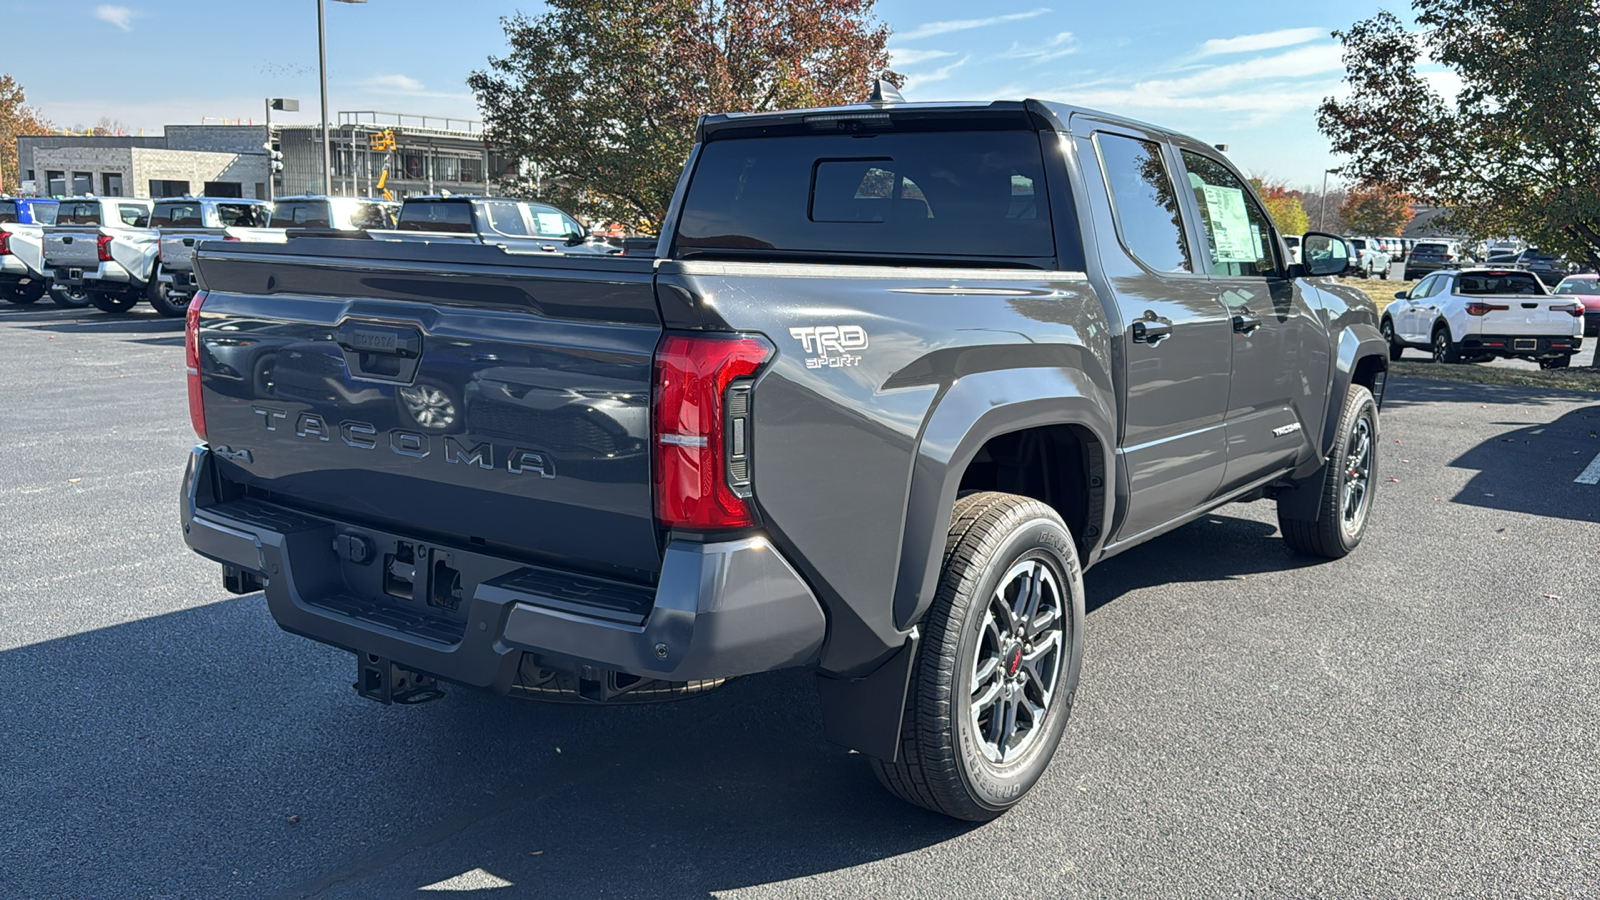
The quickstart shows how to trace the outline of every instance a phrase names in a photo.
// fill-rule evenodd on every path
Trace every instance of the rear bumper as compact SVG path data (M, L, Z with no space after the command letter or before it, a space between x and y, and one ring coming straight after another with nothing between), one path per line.
M1576 353L1582 346L1582 338L1569 336L1495 335L1469 335L1462 338L1459 349L1462 353L1473 354L1487 353L1504 357L1554 357Z
M134 279L125 267L114 261L102 261L92 267L80 268L52 263L52 278L56 283L64 285L80 285L93 289L99 284L114 283L119 287L134 283Z
M721 678L815 663L826 633L826 621L812 591L764 537L752 537L717 543L669 542L655 589L525 565L519 561L309 515L249 499L218 502L210 449L203 445L191 452L183 484L181 518L186 543L200 555L260 577L271 614L284 630L355 652L371 654L442 679L503 692L511 687L524 654L535 654L539 667L578 673L587 667L676 682ZM384 579L385 552L399 542L419 548L422 573L441 565L462 575L465 588L454 611L431 607L426 597L405 600L372 588ZM371 543L373 560L361 565L335 551L352 534Z
M7 284L11 285L27 283L38 277L29 267L13 254L0 257L0 284Z

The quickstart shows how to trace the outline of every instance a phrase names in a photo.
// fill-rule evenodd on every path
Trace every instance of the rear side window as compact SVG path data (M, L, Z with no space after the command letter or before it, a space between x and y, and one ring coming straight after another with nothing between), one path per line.
M1182 226L1182 218L1176 194L1158 145L1152 142L1106 133L1097 133L1096 138L1115 210L1118 229L1125 245L1145 265L1159 272L1193 272L1190 250Z
M483 206L490 228L500 234L510 236L528 236L528 230L519 205L509 202L485 202Z
M377 203L361 203L354 206L351 211L350 218L350 227L361 230L377 229L382 230L393 228L395 223L393 213L389 208Z
M160 228L193 228L204 227L202 207L199 202L179 202L177 203L156 203L151 220L151 227Z
M250 204L219 204L217 208L218 216L222 227L265 227L270 215L267 207Z
M460 233L474 233L471 204L467 201L453 202L423 201L419 202L408 202L402 207L397 230Z
M58 208L57 225L101 225L100 206L97 202L74 202L69 201L61 203Z
M1537 278L1530 273L1520 272L1505 272L1501 273L1470 273L1461 275L1457 280L1456 292L1465 295L1530 294L1544 294L1545 292Z
M126 225L136 227L144 227L148 225L148 210L139 205L118 204L118 214L121 222Z
M991 131L798 136L725 139L704 144L685 199L674 247L680 254L778 252L939 257L1054 258L1055 244L1044 188L1043 163L1038 134L1033 132Z
M277 204L268 223L270 228L330 228L329 205L321 201L290 201Z

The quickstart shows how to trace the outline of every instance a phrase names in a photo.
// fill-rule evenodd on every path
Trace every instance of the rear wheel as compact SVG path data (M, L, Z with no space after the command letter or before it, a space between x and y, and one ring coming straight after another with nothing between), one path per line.
M1570 366L1570 356L1564 356L1556 358L1539 360L1540 368L1545 370L1556 369L1564 369Z
M83 308L89 305L90 299L89 292L81 285L52 285L50 289L52 301L61 307L70 309Z
M957 499L939 587L926 618L905 706L898 757L894 763L872 760L873 772L887 789L911 803L957 818L983 822L1013 807L1041 777L1056 750L1070 713L1082 660L1084 606L1080 563L1070 533L1055 510L1036 500L997 492L980 492Z
M1390 361L1396 361L1400 360L1404 350L1404 346L1398 339L1394 331L1392 320L1385 317L1380 326L1380 330L1388 345L1388 353Z
M172 318L182 317L186 314L192 298L191 296L174 294L169 284L160 281L153 272L152 277L145 291L146 298L151 306L162 316Z
M133 288L119 293L112 293L90 292L90 303L98 309L105 312L118 314L125 313L130 310L138 303L140 296Z
M26 305L34 303L40 299L45 292L45 283L41 281L35 281L25 285L15 285L0 290L6 301L19 305Z
M1461 362L1461 357L1458 349L1452 340L1447 326L1441 323L1435 329L1432 335L1432 356L1434 363L1453 364Z
M1347 555L1359 545L1367 525L1375 486L1377 463L1376 447L1378 430L1377 408L1370 390L1360 385L1352 385L1347 392L1339 421L1338 442L1323 471L1323 486L1315 520L1288 519L1279 509L1279 525L1286 542L1294 551L1307 555L1336 559Z

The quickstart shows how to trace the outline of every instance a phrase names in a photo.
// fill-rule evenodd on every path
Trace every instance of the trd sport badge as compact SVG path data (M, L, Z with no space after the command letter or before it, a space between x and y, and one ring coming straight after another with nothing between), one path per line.
M854 325L825 326L790 328L790 335L801 343L805 354L816 354L806 358L806 368L813 369L857 366L863 358L849 351L862 350L868 347L868 335L862 327Z

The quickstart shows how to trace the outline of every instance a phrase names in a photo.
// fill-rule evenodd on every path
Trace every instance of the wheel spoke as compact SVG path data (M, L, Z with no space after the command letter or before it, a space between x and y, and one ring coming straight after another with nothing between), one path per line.
M1035 560L1025 576L1025 588L1019 594L1015 612L1017 620L1025 626L1031 621L1037 609L1042 592L1043 578L1043 564Z
M998 679L989 684L988 688L981 695L973 697L972 704L975 717L995 703L1000 696L1002 691L1003 682Z
M1012 744L1012 739L1015 735L1016 725L1017 701L1014 697L1008 697L1003 700L1003 719L996 744L1000 751L1001 759L1004 760Z
M971 688L971 693L976 694L983 686L991 681L1000 669L1000 661L998 657L989 657L980 663L972 679Z
M1062 645L1062 634L1053 632L1046 640L1034 646L1032 652L1024 654L1022 661L1022 669L1037 686L1046 702L1054 688L1055 671L1044 672L1046 660L1050 660L1052 669L1059 664L1058 652Z
M1055 623L1060 618L1060 611L1057 606L1053 605L1045 608L1043 612L1035 616L1029 623L1027 637L1031 639L1043 633Z

